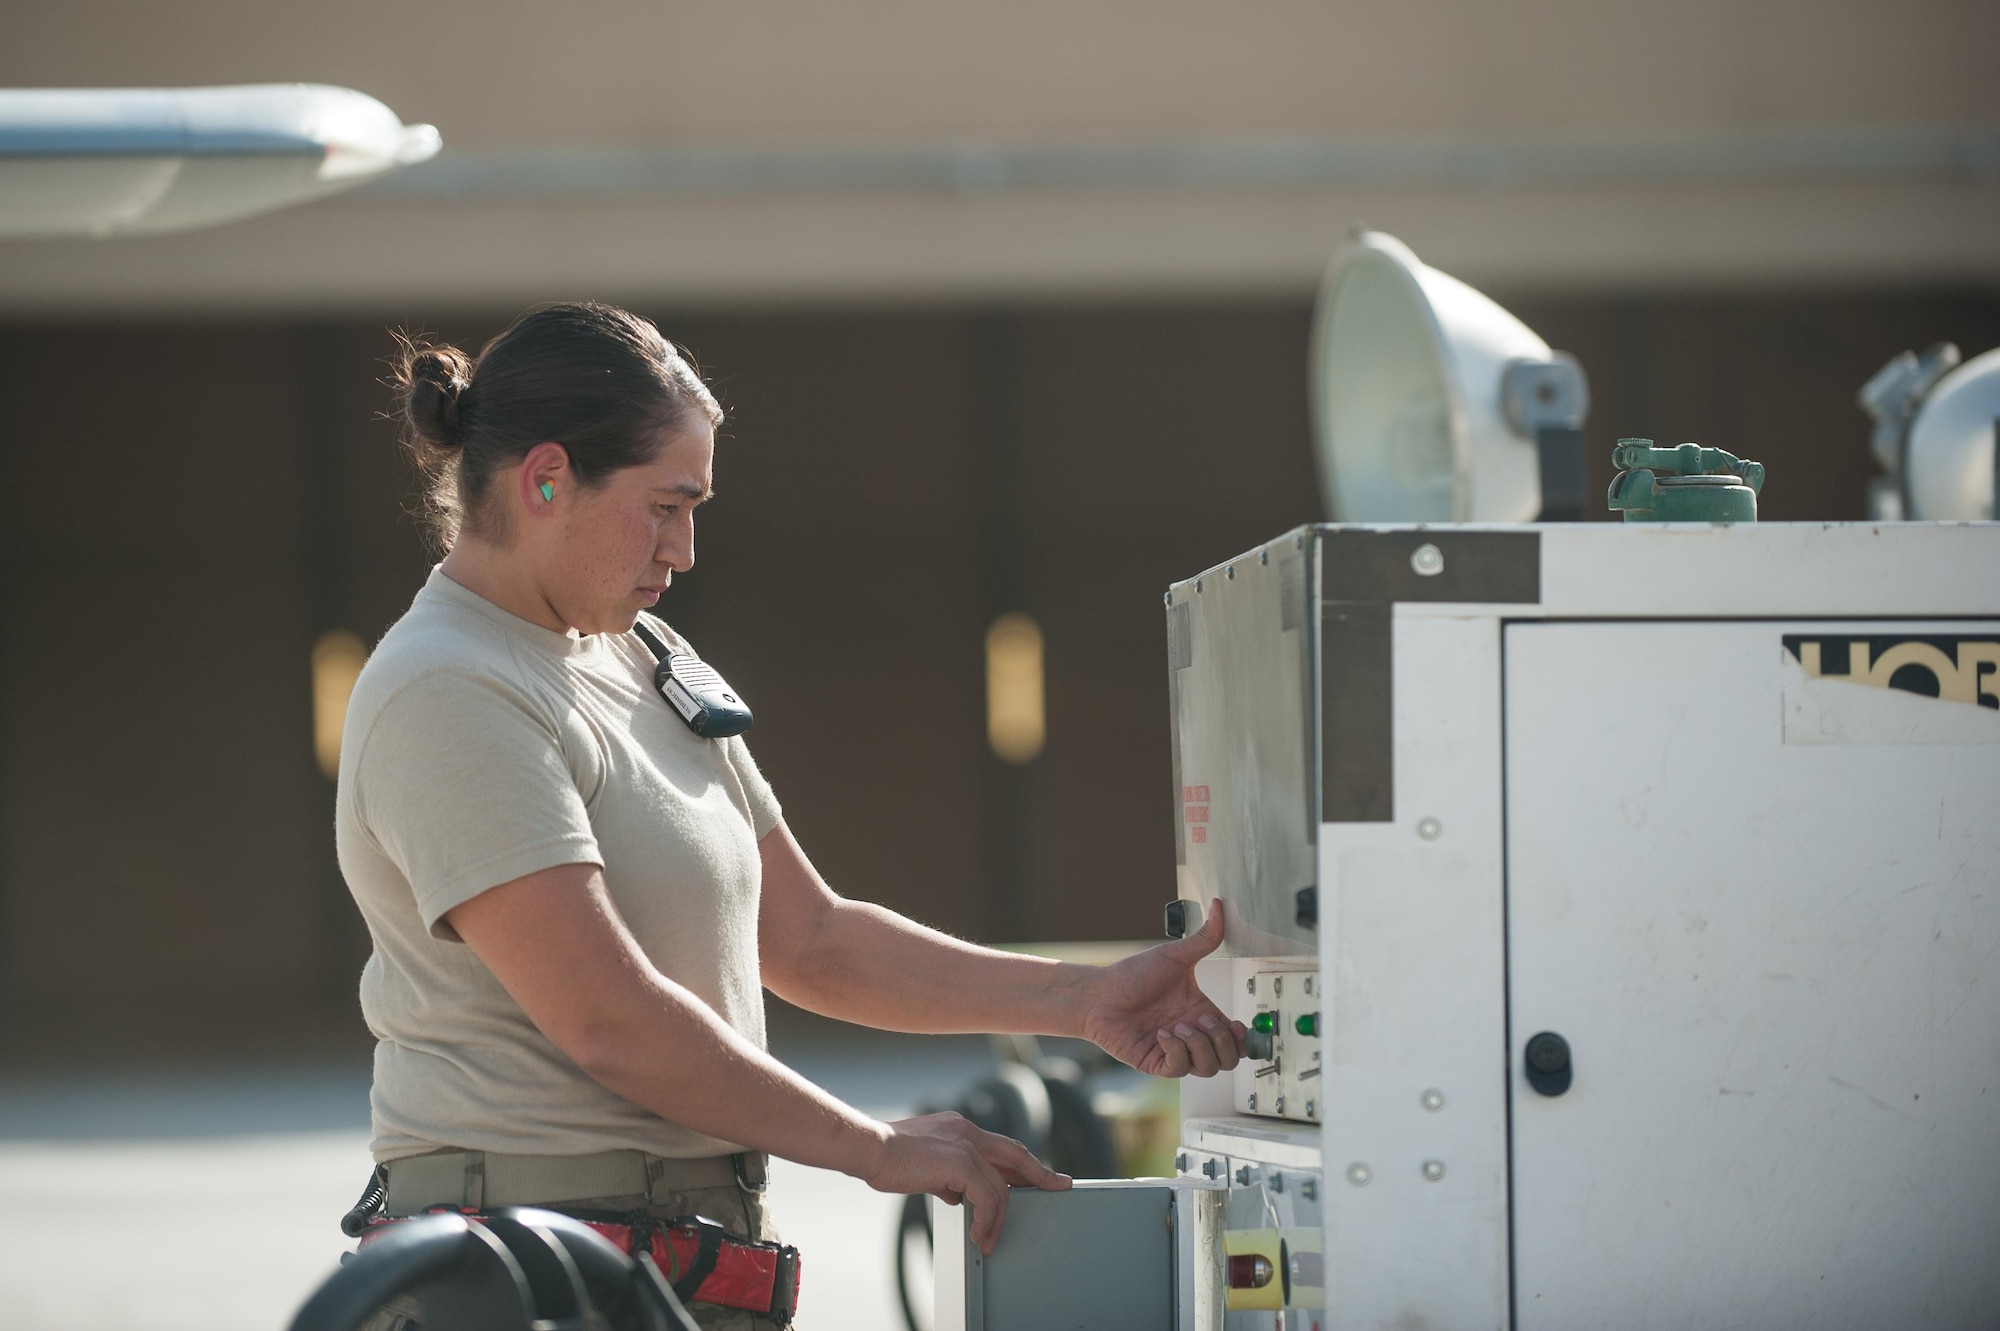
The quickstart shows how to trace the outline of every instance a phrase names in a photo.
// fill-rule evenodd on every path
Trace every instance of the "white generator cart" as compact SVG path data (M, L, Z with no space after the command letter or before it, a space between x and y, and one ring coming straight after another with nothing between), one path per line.
M1256 1049L1234 1074L1183 1083L1181 1176L1016 1196L999 1250L981 1261L956 1208L938 1208L939 1328L1025 1331L1074 1326L1154 1328L1991 1328L2000 1324L2000 525L1625 524L1303 528L1172 588L1167 598L1179 891L1185 928L1221 900L1228 943L1201 971L1211 997L1251 1026Z

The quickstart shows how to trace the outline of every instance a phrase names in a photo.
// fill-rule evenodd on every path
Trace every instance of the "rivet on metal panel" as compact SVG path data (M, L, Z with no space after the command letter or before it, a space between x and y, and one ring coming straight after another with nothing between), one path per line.
M1256 1112L1258 1105L1258 1098L1257 1093L1253 1091L1248 1095L1248 1107L1251 1112Z
M1274 1107L1274 1112L1281 1115L1285 1112L1285 1097L1280 1095L1275 1098Z
M1304 1198L1309 1201L1316 1199L1317 1193L1317 1183L1315 1179L1309 1177L1301 1183L1301 1193Z
M1259 550L1259 561L1260 565L1268 565L1269 561L1269 549Z
M1194 589L1197 594L1200 594L1203 590L1204 584L1202 579L1197 579L1194 585Z
M1226 566L1226 579L1233 581L1235 578L1235 572L1233 564Z
M1425 817L1418 822L1417 829L1418 833L1421 838L1428 841L1437 840L1442 834L1442 823L1434 817Z
M1305 1110L1307 1119L1316 1120L1317 1115L1316 1100L1308 1099Z
M1443 1161L1433 1159L1423 1162L1422 1171L1424 1178L1433 1182L1441 1180L1445 1174L1445 1166Z
M1256 979L1254 975L1246 980L1246 991L1254 996L1256 990Z
M1308 995L1313 994L1313 980L1311 976L1306 976L1303 981L1304 993Z
M1283 989L1283 980L1282 976L1274 977L1273 986L1273 991L1274 995L1282 995Z
M1175 1160L1176 1170L1180 1172L1184 1172L1189 1168L1190 1156L1185 1152L1181 1152L1176 1155Z
M1372 1179L1372 1169L1364 1162L1355 1162L1348 1167L1346 1176L1351 1185L1358 1187L1363 1187L1368 1185Z
M1421 1103L1426 1110L1433 1112L1438 1112L1444 1107L1445 1097L1439 1089L1431 1088L1424 1091L1421 1097Z
M1238 1167L1235 1173L1235 1180L1239 1186L1248 1186L1256 1176L1256 1169L1252 1166L1247 1164Z
M1269 1178L1267 1185L1270 1191L1274 1193L1282 1193L1284 1189L1284 1174L1274 1171Z
M1219 1161L1213 1158L1208 1158L1202 1165L1201 1172L1203 1176L1212 1180L1219 1176L1222 1167Z
M1293 538L1293 544L1295 549L1302 549L1303 545L1303 539L1302 535L1295 535Z
M1170 608L1173 604L1173 597L1171 591L1164 594L1164 604Z
M1419 546L1412 553L1410 562L1417 575L1428 577L1442 573L1444 566L1444 558L1440 549L1434 544L1426 543Z

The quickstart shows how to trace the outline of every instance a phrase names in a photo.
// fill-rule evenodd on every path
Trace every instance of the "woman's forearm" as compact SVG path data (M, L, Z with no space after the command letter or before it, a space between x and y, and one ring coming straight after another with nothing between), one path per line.
M648 986L652 992L612 1021L599 1020L572 1052L585 1072L614 1092L671 1121L703 1133L806 1164L867 1179L879 1169L888 1128L803 1079L723 1022L714 1011L672 982L661 980Z
M1244 1032L1201 991L1194 968L1223 942L1224 914L1219 900L1198 932L1099 968L980 948L917 924L885 908L839 897L820 878L782 821L760 840L763 874L759 926L760 956L766 988L797 1005L821 1014L879 1028L926 1033L1001 1032L1084 1037L1139 1070L1159 1075L1210 1075L1237 1065Z
M1097 968L987 949L949 937L872 903L836 899L825 908L810 936L779 974L767 968L766 985L787 1001L823 1015L884 1029L926 1033L1000 1032L1071 1036L1080 1034L1088 985Z
M878 1171L888 1127L855 1111L785 1068L730 1027L714 1010L652 965L623 926L596 865L574 864L546 869L490 890L453 909L445 919L495 975L542 1034L589 1075L609 1089L672 1122L711 1136L865 1178Z

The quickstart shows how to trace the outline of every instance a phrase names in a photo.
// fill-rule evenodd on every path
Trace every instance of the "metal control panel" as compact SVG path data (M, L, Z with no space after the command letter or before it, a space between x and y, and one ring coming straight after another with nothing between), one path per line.
M1321 1065L1321 989L1316 969L1253 970L1244 978L1239 1016L1248 1030L1248 1055L1234 1071L1234 1108L1245 1114L1307 1122L1319 1121Z
M1219 1272L1224 1291L1224 1331L1322 1331L1328 1325L1326 1260L1323 1250L1323 1172L1318 1129L1311 1125L1224 1113L1216 1116L1191 1116L1183 1122L1185 1146L1177 1160L1180 1178L1223 1184L1221 1236L1224 1259Z

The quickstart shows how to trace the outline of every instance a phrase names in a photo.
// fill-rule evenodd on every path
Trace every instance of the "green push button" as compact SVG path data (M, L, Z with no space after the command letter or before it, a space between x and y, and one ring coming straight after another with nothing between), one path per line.
M1270 1034L1274 1031L1276 1024L1275 1014L1269 1011L1259 1011L1253 1018L1251 1024L1252 1029L1260 1033Z
M1301 1036L1317 1037L1318 1013L1303 1013L1296 1019L1295 1028Z

